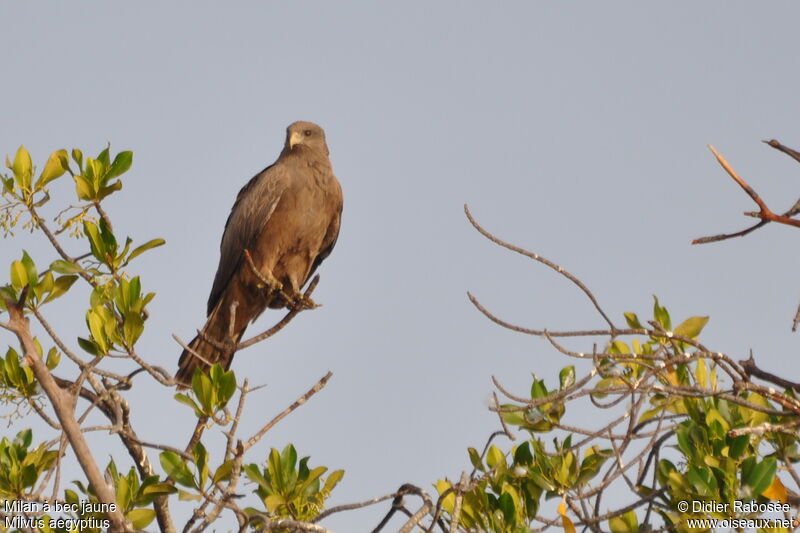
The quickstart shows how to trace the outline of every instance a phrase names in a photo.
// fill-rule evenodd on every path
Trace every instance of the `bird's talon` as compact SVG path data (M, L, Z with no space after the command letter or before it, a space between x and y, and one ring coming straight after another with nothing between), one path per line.
M302 309L310 310L315 309L321 306L321 304L317 304L314 300L300 293L296 293L292 299L292 307L298 307Z

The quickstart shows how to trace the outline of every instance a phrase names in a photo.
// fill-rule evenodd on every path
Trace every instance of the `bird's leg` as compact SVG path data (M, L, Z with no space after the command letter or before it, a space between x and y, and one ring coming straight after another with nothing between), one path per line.
M313 301L310 296L307 296L298 289L298 283L293 278L289 278L291 283L290 288L291 296L286 299L287 307L291 308L308 309L314 309L321 306Z
M303 309L313 309L317 308L322 305L317 303L309 297L298 291L294 291L294 292L288 301L290 307L299 307Z
M252 272L260 281L267 290L272 293L273 292L278 293L289 301L290 297L285 294L283 290L283 285L272 273L270 269L265 272L261 272L255 265L249 250L245 249L244 254L246 260Z

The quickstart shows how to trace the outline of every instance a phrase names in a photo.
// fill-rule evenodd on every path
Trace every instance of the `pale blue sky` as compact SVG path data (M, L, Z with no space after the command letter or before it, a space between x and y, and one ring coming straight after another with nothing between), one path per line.
M139 351L147 360L173 371L180 351L170 333L187 338L202 325L223 226L238 189L279 154L286 125L299 118L319 123L327 132L333 166L344 188L345 207L339 244L320 270L322 280L315 297L324 307L302 315L277 337L237 355L233 370L269 387L250 400L244 434L289 404L329 369L335 375L325 390L268 434L254 459L291 441L313 462L348 471L331 503L345 503L389 493L406 481L431 489L435 479L467 470L466 446L481 446L498 424L486 407L493 375L524 394L532 371L553 381L566 360L541 340L507 332L488 322L466 300L469 289L500 315L524 325L554 329L596 327L602 323L576 289L550 271L488 243L469 226L461 210L465 201L484 225L499 236L555 260L583 279L617 321L628 309L647 315L654 293L678 316L710 314L704 343L742 359L751 347L762 365L795 376L797 337L788 331L799 297L795 230L770 226L744 239L692 248L693 237L744 227L751 202L720 169L705 146L713 143L777 211L796 201L800 166L759 142L774 137L791 146L800 146L797 128L799 79L795 62L799 8L793 2L669 2L481 3L456 1L384 3L283 2L61 3L4 2L1 6L0 154L11 154L23 143L40 164L53 149L78 147L94 155L106 144L135 151L134 168L125 178L125 190L107 203L117 231L141 240L162 236L169 244L144 256L138 266L145 288L158 292ZM135 421L143 438L184 443L193 425L187 408L171 401L171 392L143 378L128 398L141 408ZM53 258L41 242L21 233L0 245L0 264L7 265L25 247L43 264ZM73 338L84 333L82 297L55 307L53 319ZM385 508L335 517L325 523L335 531L368 531ZM266 313L250 331L261 331L281 315ZM573 413L572 422L591 424L591 414ZM71 192L66 178L55 190Z

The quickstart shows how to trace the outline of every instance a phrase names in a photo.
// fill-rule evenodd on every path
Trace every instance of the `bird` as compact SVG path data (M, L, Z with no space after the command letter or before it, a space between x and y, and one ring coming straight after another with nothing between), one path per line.
M207 322L180 355L175 381L179 388L189 388L196 369L207 370L213 363L219 363L227 371L230 367L235 351L234 346L239 343L248 325L267 308L276 309L301 307L314 308L317 304L300 292L302 288L334 248L339 234L343 202L342 187L333 172L324 130L312 122L298 121L287 126L284 146L276 161L257 174L239 191L225 226L220 246L220 259L207 304Z

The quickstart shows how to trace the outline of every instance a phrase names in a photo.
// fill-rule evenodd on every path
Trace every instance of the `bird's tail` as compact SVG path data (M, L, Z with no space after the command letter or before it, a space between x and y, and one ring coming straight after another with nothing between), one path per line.
M179 390L191 387L192 378L196 369L206 371L215 363L219 363L226 371L230 367L235 350L231 348L221 348L223 344L237 344L241 339L245 331L245 327L233 332L233 338L230 337L228 313L222 312L222 306L217 306L208 319L202 330L188 345L188 350L184 349L179 360L179 368L175 375L175 379Z

